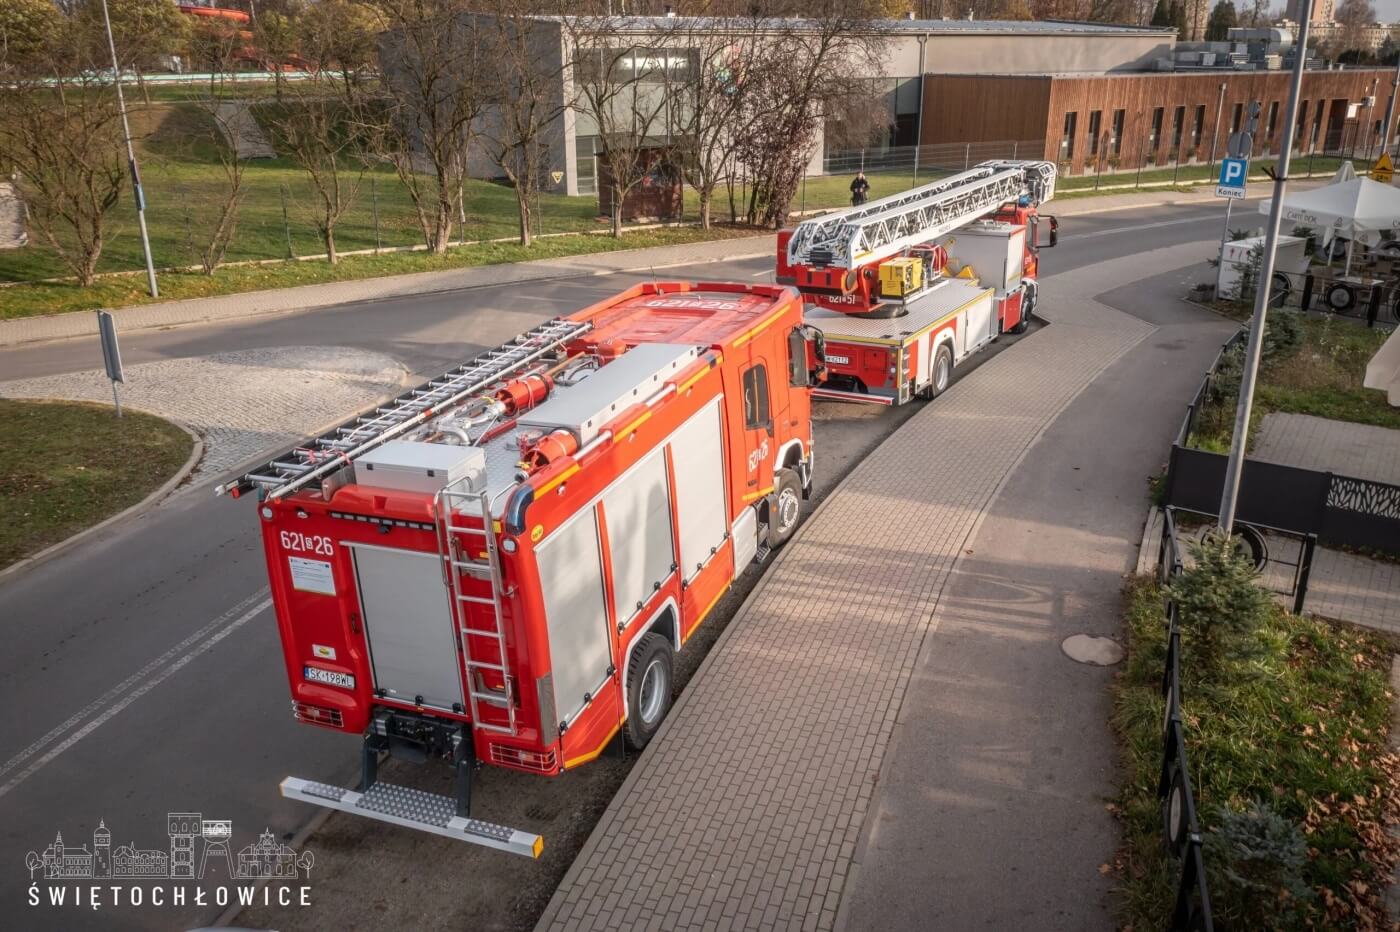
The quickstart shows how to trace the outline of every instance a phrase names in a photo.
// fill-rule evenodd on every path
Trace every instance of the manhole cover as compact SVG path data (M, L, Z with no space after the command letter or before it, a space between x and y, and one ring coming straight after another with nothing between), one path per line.
M1067 656L1079 663L1104 666L1117 664L1123 659L1124 653L1123 648L1111 638L1100 637L1078 634L1066 638L1062 643L1062 649Z

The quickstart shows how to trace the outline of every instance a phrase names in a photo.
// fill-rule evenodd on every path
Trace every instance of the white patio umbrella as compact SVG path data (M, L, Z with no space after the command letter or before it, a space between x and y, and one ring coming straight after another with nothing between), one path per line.
M1400 226L1400 189L1361 176L1310 190L1287 194L1282 215L1285 220L1319 229L1330 235L1348 238L1347 275L1350 271L1353 244L1358 241L1368 246L1377 243L1390 231ZM1271 199L1260 204L1261 214L1271 211Z

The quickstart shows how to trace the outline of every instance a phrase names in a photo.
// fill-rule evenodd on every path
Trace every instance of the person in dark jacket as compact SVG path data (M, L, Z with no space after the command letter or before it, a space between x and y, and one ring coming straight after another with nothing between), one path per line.
M863 172L858 172L856 176L850 184L851 198L852 205L860 205L866 202L870 185Z

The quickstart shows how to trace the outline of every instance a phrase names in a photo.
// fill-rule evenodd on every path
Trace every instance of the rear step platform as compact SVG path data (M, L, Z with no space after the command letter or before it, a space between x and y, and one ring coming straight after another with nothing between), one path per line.
M541 836L482 821L457 816L455 798L377 781L365 793L294 777L286 777L279 786L284 797L455 839L537 859L544 848Z

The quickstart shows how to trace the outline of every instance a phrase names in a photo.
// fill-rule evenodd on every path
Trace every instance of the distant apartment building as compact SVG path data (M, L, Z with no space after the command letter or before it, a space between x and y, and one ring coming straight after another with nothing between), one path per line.
M1306 21L1313 24L1334 22L1335 0L1288 0L1285 9L1285 17L1295 23Z

